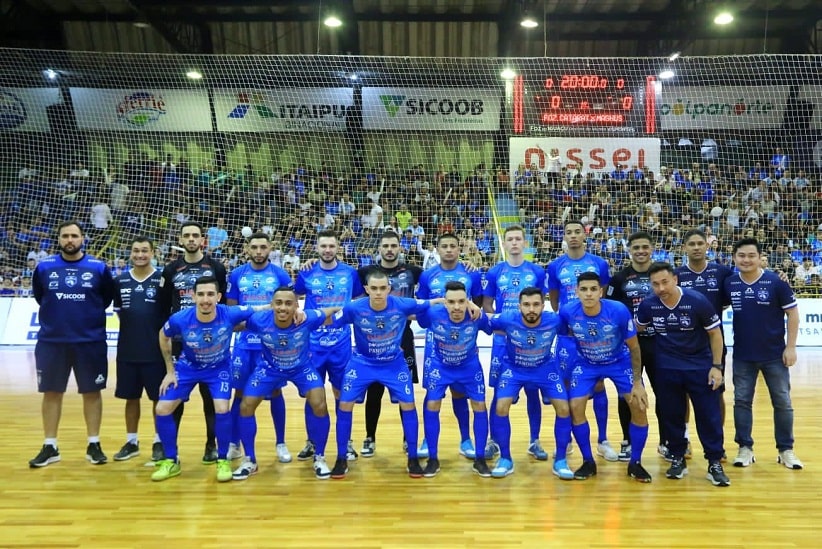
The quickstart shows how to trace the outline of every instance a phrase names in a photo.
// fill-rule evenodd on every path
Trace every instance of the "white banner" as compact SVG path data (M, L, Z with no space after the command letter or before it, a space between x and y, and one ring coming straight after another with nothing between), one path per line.
M183 132L212 131L210 106L207 92L203 90L133 89L134 90L114 89L71 88L70 92L79 129L150 132L157 131L178 131Z
M798 99L814 105L813 117L810 125L813 130L822 130L822 86L813 86L807 85L800 87ZM818 165L822 166L819 162Z
M345 132L347 110L353 106L353 90L349 88L295 88L293 89L259 90L227 89L214 89L213 94L218 131L231 132L304 131Z
M522 163L529 167L533 164L541 172L546 168L548 155L553 148L558 149L562 163L570 169L582 163L582 172L612 172L617 164L631 169L635 166L659 173L660 161L660 140L652 138L599 138L589 137L585 138L539 137L513 137L509 139L510 165L511 177Z
M500 107L501 93L494 90L477 90L469 88L373 88L367 87L362 89L363 117L364 129L391 130L438 130L491 131L500 130Z
M39 306L34 298L0 298L0 301L7 301L11 303L8 313L5 328L0 335L0 345L35 345L40 326L39 321ZM107 317L106 326L107 340L109 347L116 347L119 333L119 319L113 311L112 306L106 311Z
M789 86L724 86L702 87L679 87L662 84L661 96L657 100L660 129L667 130L696 129L700 130L715 129L735 129L774 128L781 127L790 89Z
M0 131L27 131L46 132L50 130L46 107L63 102L58 88L0 88Z

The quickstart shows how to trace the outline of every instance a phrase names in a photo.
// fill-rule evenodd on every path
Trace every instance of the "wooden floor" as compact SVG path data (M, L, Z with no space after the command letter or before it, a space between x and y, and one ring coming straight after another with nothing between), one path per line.
M405 473L398 413L385 403L376 457L354 463L344 481L317 481L308 462L276 463L269 412L260 408L258 446L261 472L246 482L216 483L213 467L201 465L203 427L196 390L185 418L181 438L182 476L162 483L151 483L144 456L125 462L93 466L84 461L85 437L79 395L67 393L59 440L63 462L33 471L26 464L43 442L31 350L0 350L0 432L0 461L6 467L0 487L0 547L432 547L818 547L822 509L822 467L815 457L822 454L822 349L800 349L799 363L793 370L793 396L796 413L796 450L807 466L804 471L790 471L775 463L770 406L764 385L760 382L755 407L756 464L748 469L727 468L733 486L717 489L704 479L705 463L695 442L690 476L677 482L663 478L666 466L650 443L643 462L655 480L646 486L627 479L624 464L599 462L599 475L588 481L561 482L551 475L549 462L535 462L526 455L527 422L522 404L512 411L515 474L503 480L481 479L471 473L471 463L457 455L457 428L448 402L444 403L441 448L442 473L433 479L411 480ZM109 388L106 392L102 444L110 458L124 441L123 407ZM302 403L291 388L287 389L289 446L295 457L303 442ZM552 441L553 411L545 408L542 441ZM729 456L734 454L730 391L726 437ZM613 393L609 430L612 440L620 439ZM362 407L355 408L355 445L363 438ZM154 434L149 421L142 421L140 432L146 450ZM572 469L580 464L578 450L569 459ZM657 442L653 425L649 443Z

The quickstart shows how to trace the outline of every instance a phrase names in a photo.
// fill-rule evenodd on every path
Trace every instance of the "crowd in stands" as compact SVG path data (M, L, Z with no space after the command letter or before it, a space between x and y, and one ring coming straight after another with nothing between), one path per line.
M19 170L16 185L5 194L0 229L0 295L30 295L31 274L39 259L56 252L53 228L62 220L72 218L84 221L90 252L107 260L115 273L127 268L128 245L132 236L147 234L158 243L156 260L159 266L178 257L178 231L181 221L196 220L206 228L208 252L223 260L229 270L244 261L242 227L268 232L274 245L271 260L293 273L302 261L316 256L313 237L320 229L334 229L339 233L341 259L357 267L378 261L378 238L387 229L400 235L405 261L428 268L438 260L434 244L439 233L452 232L458 235L463 258L484 269L498 261L498 244L490 195L516 199L521 223L528 229L535 262L545 265L562 253L563 221L581 218L588 233L588 251L606 258L615 272L628 262L626 239L634 231L645 230L655 238L654 259L680 265L685 259L680 240L688 228L700 227L709 235L709 259L730 265L733 240L751 235L763 242L770 268L785 272L800 295L819 295L822 270L822 182L817 174L794 168L788 155L777 149L772 159L749 166L725 166L701 162L686 167L662 166L658 174L639 166L616 166L613 171L600 173L562 166L554 149L544 169L522 165L513 173L481 164L469 173L441 165L436 169L380 165L360 175L350 175L326 163L313 167L301 164L263 174L250 165L241 170L220 169L208 164L193 169L185 159L158 158L136 153L123 165L92 169L79 162L71 169L30 164Z

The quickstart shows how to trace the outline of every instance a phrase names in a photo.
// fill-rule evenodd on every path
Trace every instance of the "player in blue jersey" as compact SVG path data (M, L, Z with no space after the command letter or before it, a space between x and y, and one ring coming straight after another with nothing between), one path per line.
M40 307L38 318L40 325L35 351L38 391L42 393L42 417L45 441L38 455L28 462L31 468L44 467L61 459L57 443L57 435L62 409L63 398L70 373L74 372L79 392L82 396L88 440L86 459L93 464L103 464L108 460L101 448L99 434L102 415L102 390L106 385L108 370L106 335L106 309L112 300L114 291L112 275L104 262L83 252L84 233L78 222L67 221L60 224L57 229L59 254L43 259L35 268L32 279L33 294Z
M601 258L585 251L586 237L583 224L576 220L568 220L564 226L564 240L567 246L566 253L553 261L546 267L546 284L552 309L557 312L565 305L578 300L576 292L577 286L577 277L583 272L593 272L598 274L602 288L606 288L610 279L608 262ZM607 439L608 399L604 384L598 383L593 394L593 407L598 429L597 454L609 461L618 461L618 455L611 446ZM570 382L570 378L576 358L576 343L573 336L559 334L557 338L557 343L555 352L559 371L563 375L566 385Z
M628 403L631 413L630 429L632 444L627 473L631 477L641 482L651 482L651 476L640 463L648 433L647 406L647 395L642 382L642 369L641 354L631 311L620 302L602 299L602 288L599 275L593 272L585 272L578 277L576 292L579 299L560 308L561 331L574 337L577 347L577 359L572 369L569 393L571 412L573 416L573 432L582 453L583 463L574 473L574 479L584 480L598 474L590 444L590 429L585 413L587 403L597 384L608 378L615 384L619 395Z
M159 389L166 370L157 340L157 334L168 316L161 303L159 293L161 274L151 263L154 253L154 242L147 237L139 236L132 240L130 254L131 268L115 278L114 309L118 315L120 323L117 351L117 375L115 397L125 399L126 442L113 457L115 461L123 461L139 455L138 427L141 414L140 401L144 389L152 404L152 417L159 397ZM158 436L155 432L150 466L164 458L162 445Z
M545 269L523 259L526 244L524 229L516 224L505 228L502 244L506 254L506 260L494 266L486 273L483 290L483 308L486 313L518 312L520 291L527 287L544 288ZM530 431L528 453L539 460L547 460L548 456L539 440L541 426L542 408L538 391L529 385L525 391L527 399L527 409ZM498 334L493 335L491 362L489 373L489 385L494 389L497 385L500 365L504 358L506 346L505 336ZM497 413L497 398L495 389L489 414L490 440L485 454L490 459L499 449L496 443L499 423Z
M404 437L408 445L407 471L412 478L421 478L424 474L417 457L418 419L415 407L412 379L401 345L404 331L408 316L423 312L429 308L429 301L416 300L389 295L391 288L387 274L376 268L367 274L365 288L369 299L360 299L348 304L334 315L333 326L352 325L355 344L351 360L345 370L336 425L337 458L330 476L335 479L343 479L348 471L347 460L348 441L351 437L353 409L355 402L361 402L369 386L374 383L380 383L388 389L392 401L399 402Z
M227 454L231 436L231 418L229 410L229 401L231 394L231 355L230 346L234 327L246 320L253 314L254 308L246 306L228 306L220 304L222 297L217 279L210 276L202 276L194 284L194 307L189 307L172 315L159 332L159 341L167 372L161 384L159 401L156 407L156 424L164 449L165 459L161 461L151 478L155 481L162 481L180 474L177 443L178 429L172 414L177 407L188 398L195 385L202 383L207 385L213 398L215 413L215 428L217 443L217 481L224 482L232 480L232 473ZM172 353L172 340L175 336L181 340L181 351L175 363Z
M724 292L733 310L733 327L734 341L733 364L735 441L739 446L739 451L733 462L735 466L746 467L754 463L752 431L752 407L757 378L760 371L765 379L774 411L774 429L779 463L790 469L802 469L803 465L794 452L793 419L794 415L790 395L790 369L796 362L796 341L798 333L799 315L796 299L791 288L772 271L764 271L760 266L761 245L756 239L744 238L733 244L734 262L739 272L728 278L725 283Z
M491 473L486 463L484 451L488 435L488 417L485 401L485 385L484 376L478 356L477 337L480 330L489 331L485 315L474 321L468 314L469 298L467 288L461 281L452 280L445 283L445 305L435 305L427 311L417 315L417 320L421 327L426 328L431 340L425 367L424 385L427 392L423 414L429 459L424 470L424 477L433 477L439 472L438 445L440 426L439 412L446 389L450 387L452 392L469 396L474 414L474 437L477 442L474 458L473 470L481 477L490 477Z
M419 299L444 298L447 284L452 281L461 282L465 287L468 299L481 305L481 276L479 271L469 272L459 261L459 239L452 233L443 233L437 239L437 250L440 257L440 264L426 270L421 274L416 294ZM469 433L470 422L467 396L451 388L453 411L459 426L461 443L459 453L470 460L476 458L476 452ZM430 357L433 334L430 330L426 332L426 341L423 370L423 386L427 387L428 358ZM429 457L427 442L425 437L418 452L418 457Z
M500 457L490 474L495 478L502 478L515 472L510 449L511 425L509 415L510 407L521 391L526 388L541 394L544 404L552 404L556 412L555 433L556 450L553 471L560 479L573 480L573 472L567 467L566 452L571 439L571 421L565 386L556 368L551 351L560 321L555 313L544 310L545 302L544 295L540 287L525 287L518 294L518 310L491 315L488 320L489 327L493 330L504 332L505 349L499 366L498 377L495 393L498 419L498 442L500 449Z
M641 330L653 324L657 363L657 397L661 402L662 419L669 437L668 446L671 456L671 467L665 472L668 479L681 479L689 472L685 464L685 452L688 444L685 434L687 403L689 398L693 406L698 435L708 462L707 479L715 486L729 487L730 482L722 467L724 433L719 406L720 395L717 391L722 382L722 364L723 344L721 327L721 318L707 298L695 291L678 287L673 267L668 263L656 262L650 267L649 274L655 296L648 296L640 305L636 314L637 327Z
M336 233L330 230L318 232L316 248L319 253L319 260L313 264L309 270L300 270L294 287L298 295L305 296L305 309L320 309L332 307L341 307L362 295L364 291L356 269L337 260L339 245ZM339 401L345 368L351 358L351 328L347 325L339 327L323 326L310 333L312 364L317 370L323 382L328 376L335 398L335 410L339 409ZM300 461L311 459L315 454L315 442L309 436L305 446L297 456ZM314 416L309 400L305 407L305 422L307 430ZM358 456L350 441L347 456L350 461L356 460Z
M310 440L314 441L314 469L317 479L329 479L331 472L324 457L330 426L324 386L324 377L318 372L313 355L310 350L310 335L323 324L329 322L331 317L340 307L306 310L306 319L298 325L294 320L298 310L297 295L291 287L285 286L274 291L270 307L274 310L255 313L246 323L246 331L253 333L262 345L261 355L243 390L240 423L240 435L246 455L245 461L233 473L233 480L244 480L258 471L255 448L257 425L254 417L255 411L264 398L280 388L288 381L292 382L306 399L312 413L306 422Z
M291 285L291 279L287 271L269 262L271 247L270 237L265 233L260 232L250 235L246 245L249 261L231 272L226 289L226 305L238 305L261 306L270 304L275 290L280 287ZM256 334L247 330L236 334L232 358L232 387L234 391L234 397L231 408L232 422L232 442L229 448L228 460L236 459L243 455L239 448L240 436L239 427L242 392L256 366L262 346ZM276 433L276 452L280 463L289 463L292 459L285 442L286 407L280 387L275 389L270 396L271 400L270 410Z

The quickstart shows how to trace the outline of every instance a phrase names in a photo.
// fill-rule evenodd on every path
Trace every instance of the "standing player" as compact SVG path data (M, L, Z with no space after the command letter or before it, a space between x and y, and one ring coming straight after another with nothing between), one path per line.
M231 435L231 420L229 408L231 370L230 347L234 327L249 318L254 312L254 308L243 306L229 307L218 303L222 300L219 283L214 276L202 276L195 281L193 298L195 306L181 310L170 317L159 333L159 341L167 372L160 386L160 397L156 411L156 424L164 449L165 457L151 477L153 481L161 481L181 474L177 444L178 428L172 413L190 394L195 385L204 383L209 387L215 411L215 428L217 439L217 481L224 482L232 480L232 472L227 456ZM175 336L181 339L181 352L175 363L172 354L172 340Z
M437 305L416 316L421 327L426 328L431 341L428 357L425 364L427 380L424 384L426 389L425 407L423 412L425 431L428 442L427 450L429 459L424 470L424 477L433 477L439 472L438 445L440 426L439 411L447 387L461 395L469 394L474 415L474 437L477 442L473 470L481 477L490 477L491 473L486 463L484 454L488 433L488 417L485 401L485 383L482 368L478 358L477 337L480 330L489 331L486 317L482 315L478 320L471 319L468 314L469 301L467 287L460 281L453 280L445 283L444 306Z
M481 304L481 276L478 270L470 274L459 261L459 239L452 233L444 233L437 238L437 251L441 259L439 264L424 271L420 277L417 292L418 299L445 298L446 287L452 280L464 284L468 299ZM459 453L469 459L474 459L477 455L469 433L470 422L467 397L451 388L453 412L457 419L461 441ZM430 329L426 333L426 341L423 371L423 386L427 387L428 359L431 355L434 333ZM418 457L429 457L429 451L425 437L418 453Z
M505 331L505 347L499 367L499 377L495 392L498 420L498 443L500 447L500 457L490 474L495 478L502 478L515 472L510 449L511 425L509 415L510 406L524 388L542 393L543 402L552 404L556 412L555 434L556 450L553 473L563 480L573 480L573 472L567 467L566 452L571 439L571 418L565 389L551 354L560 320L556 313L545 311L544 293L537 287L525 287L518 295L519 311L508 311L490 316L488 322L491 329Z
M793 419L794 415L790 395L790 368L796 363L796 343L799 321L797 302L790 287L771 271L764 271L760 266L761 245L755 238L744 238L733 244L734 262L739 272L726 279L724 290L734 312L733 319L734 346L733 363L735 442L740 446L733 465L744 468L755 462L751 432L753 420L752 407L757 378L761 371L765 379L774 411L774 430L778 454L777 461L789 469L803 469L803 464L794 453Z
M266 233L258 232L249 237L246 247L249 258L248 262L232 271L228 281L226 296L226 304L230 306L237 305L262 306L270 304L276 288L291 285L291 278L285 270L270 263L269 256L271 249L270 237ZM235 392L231 408L232 424L232 443L229 449L229 459L234 459L242 455L239 449L240 428L240 408L244 389L258 361L262 347L257 334L249 331L241 331L235 338L232 359L232 387ZM276 434L276 450L279 462L288 464L292 459L285 442L285 423L286 409L284 399L279 387L269 395L271 399L271 414Z
M631 264L614 275L605 293L608 298L621 302L629 308L633 318L639 305L646 296L653 294L648 273L651 263L651 254L653 250L652 238L648 233L639 231L629 235L628 246ZM643 369L647 374L652 387L655 391L655 364L652 326L638 334ZM623 433L623 440L618 457L619 461L630 461L632 453L631 448L631 411L627 401L620 399L618 406L619 417ZM659 418L660 406L658 397L655 404L655 412L659 426L659 437L658 453L669 460L662 423Z
M340 308L365 293L355 268L336 260L339 245L336 233L327 229L317 234L317 249L319 253L319 261L315 262L309 270L301 270L297 277L295 288L297 294L305 297L305 310L313 310L334 307ZM339 327L322 326L310 333L311 347L311 365L317 370L323 383L327 376L331 384L335 400L335 411L339 410L339 400L345 368L351 358L351 327L347 325ZM316 455L315 441L309 435L306 445L298 454L298 460L302 461L307 460ZM308 429L314 416L310 402L307 399L305 407L305 424ZM352 461L358 457L350 441L346 458Z
M521 290L528 287L544 288L545 270L523 258L526 244L524 229L516 224L505 228L503 239L503 247L506 253L506 260L492 267L486 274L483 290L483 310L488 313L518 312L519 308L519 295ZM506 340L504 335L494 334L488 384L495 389L489 416L490 440L485 455L490 458L497 453L497 433L501 423L497 415L497 386L500 365L505 358ZM528 453L539 460L548 460L548 455L542 447L539 438L541 426L542 408L538 390L529 384L525 389L530 431Z
M185 250L183 257L173 261L164 267L160 288L164 311L174 313L193 306L194 284L199 277L214 276L218 282L220 295L224 292L226 287L226 272L222 263L203 253L204 235L202 224L187 220L180 228L180 244ZM206 426L206 442L202 463L207 464L216 462L217 458L215 439L215 413L213 401L207 384L200 382L199 386ZM181 339L173 341L172 350L175 357L181 352ZM183 412L184 404L176 408L175 419L178 429Z
M546 269L546 282L552 309L558 313L562 307L577 300L577 279L582 273L591 272L598 274L601 287L606 288L610 279L608 262L601 258L585 251L586 236L583 224L579 221L571 220L564 224L564 240L567 246L567 252L550 263ZM598 429L598 437L597 454L609 461L618 461L618 456L607 440L608 401L604 384L598 383L593 394L593 406ZM556 356L558 368L568 386L576 359L576 342L573 336L561 334L557 336Z
M380 261L375 265L359 268L358 272L362 285L366 284L368 273L375 270L385 273L388 278L392 296L406 298L413 298L416 286L423 270L418 266L399 263L400 245L400 236L393 232L385 231L380 238ZM369 458L374 456L376 447L376 431L381 411L381 403L386 387L379 383L375 383L368 388L365 404L365 413L366 435L361 452L363 457ZM419 383L417 368L414 335L407 321L402 331L401 348L414 384ZM406 447L409 441L404 441Z
M33 294L40 307L39 314L40 329L35 350L38 390L42 394L42 417L45 441L38 455L28 462L31 468L44 467L61 460L57 442L57 433L62 410L63 398L72 369L82 398L88 439L86 459L93 464L104 464L108 460L101 448L99 434L102 415L102 401L101 390L105 388L108 371L106 332L106 309L112 300L114 291L112 275L104 262L83 252L84 232L77 221L65 221L57 227L59 254L43 259L35 268L32 279Z
M271 305L273 311L260 311L247 320L246 330L255 334L262 346L262 352L243 390L240 423L240 434L247 459L233 474L233 480L244 480L258 471L255 449L257 427L254 415L256 409L265 397L284 386L287 381L291 381L306 399L312 413L306 422L310 440L315 440L314 470L317 479L329 479L330 472L324 456L330 425L325 395L324 379L317 371L310 349L310 333L330 320L330 316L340 308L306 311L307 319L298 325L294 322L298 309L297 295L288 285L274 290Z
M152 418L159 395L159 389L166 372L164 361L157 340L157 334L167 318L167 311L163 310L159 295L161 272L153 267L151 260L154 256L154 244L149 238L140 236L132 240L130 256L131 269L122 273L115 279L114 308L119 317L120 325L117 352L117 375L115 397L125 399L126 442L114 456L114 460L123 461L139 455L138 428L141 413L140 400L144 389L152 404ZM163 449L159 437L155 432L150 465L163 459Z
M573 337L577 346L577 360L572 366L569 394L574 434L583 456L583 464L574 474L575 479L584 480L598 474L590 444L590 429L585 413L587 402L598 384L608 377L616 385L618 393L629 405L631 413L630 433L633 441L627 472L629 476L641 482L651 482L651 476L640 463L648 433L647 406L647 395L642 382L642 361L631 311L622 303L602 299L602 288L599 274L587 271L578 277L576 285L577 300L560 308L561 330Z
M688 472L685 462L685 452L688 444L685 434L687 403L689 397L693 406L698 435L708 462L707 479L715 486L725 487L731 485L720 462L724 452L723 443L724 435L719 406L720 394L716 392L722 382L722 363L723 345L720 317L711 303L698 292L678 287L673 268L669 263L654 263L648 270L655 296L649 296L639 306L636 319L640 330L649 325L654 327L654 342L656 346L658 392L656 396L661 401L662 419L669 437L668 446L672 460L665 477L672 479L682 479Z

